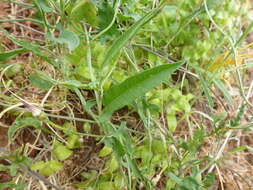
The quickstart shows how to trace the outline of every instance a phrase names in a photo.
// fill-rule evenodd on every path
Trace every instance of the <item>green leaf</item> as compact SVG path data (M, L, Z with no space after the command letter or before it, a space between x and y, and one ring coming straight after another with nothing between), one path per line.
M44 168L46 164L46 163L42 161L40 161L35 163L31 166L32 171L33 170L40 170Z
M100 152L99 153L99 157L104 157L110 154L111 154L112 150L112 148L107 146L104 146Z
M89 85L85 84L83 84L80 82L76 80L67 80L69 81L59 82L58 83L58 84L66 88L71 89L79 88L82 89L95 89L93 88Z
M25 189L27 185L25 184L20 184L16 185L18 184L11 182L5 182L7 183L2 183L0 184L0 188L1 190L4 189L10 189L21 190Z
M67 64L71 65L80 66L84 64L85 58L87 53L87 49L83 43L80 43L78 47L73 51L64 55L64 62Z
M243 151L249 148L246 146L240 146L230 151L230 153L235 153Z
M59 65L58 63L48 57L48 55L44 53L43 55L42 47L39 45L32 43L28 41L23 40L19 40L13 36L9 34L6 30L0 27L0 30L3 34L5 36L15 44L22 47L28 51L30 51L34 53L37 56L41 58L51 64L55 67L58 67Z
M56 160L52 160L48 162L49 167L56 172L57 171L61 170L63 168L63 164L60 162Z
M45 90L49 90L53 85L53 84L50 80L46 79L44 75L37 73L38 74L33 74L29 76L29 80L33 86L34 86L41 89Z
M52 9L47 6L49 5L47 5L45 0L37 0L37 2L36 2L41 9L45 12L48 13L52 12Z
M110 6L109 2L105 2L105 1L101 3L102 4L98 7L98 11L99 27L100 31L101 31L108 27L111 23L113 19L114 13L114 9ZM114 23L110 28L105 34L111 35L118 34L118 32L116 24Z
M222 81L216 78L214 78L213 81L215 84L223 94L225 98L231 106L232 104L233 106L233 100L230 94L223 83L222 82Z
M117 169L118 171L119 165L119 164L115 156L112 156L106 163L106 167L104 168L108 168L107 171L108 173L112 173L116 171Z
M8 139L9 143L12 139L12 138L17 130L23 128L23 127L32 126L38 129L42 128L41 127L41 123L37 118L31 117L26 117L24 118L18 118L16 119L14 124L13 125L9 127L8 132Z
M183 183L181 188L183 187L187 189L188 190L195 190L200 189L200 185L198 183L196 179L190 176L189 177L185 177L182 182Z
M114 186L113 182L109 181L105 181L107 182L102 182L98 184L98 189L101 190L110 190L108 189L112 190L115 190L116 188Z
M203 179L203 184L208 187L212 187L210 186L213 185L215 182L215 175L212 173L208 173L204 180Z
M0 53L0 62L4 62L9 60L19 54L28 51L24 48L18 48L20 49L16 49Z
M80 43L80 40L78 36L74 33L70 31L60 28L62 27L57 27L60 29L60 33L59 37L56 38L52 36L49 34L46 35L46 37L50 40L54 41L61 44L65 44L67 45L69 50L72 51L78 47Z
M21 40L23 41L17 41L16 39L12 39L12 40L15 44L19 45L32 52L39 57L56 67L58 66L58 63L48 57L45 53L43 55L41 47L39 45L33 44L27 41Z
M152 68L137 74L134 76L130 77L118 85L113 86L109 91L105 93L103 101L105 105L104 113L102 114L101 119L107 119L112 113L114 111L124 106L129 104L134 100L137 98L142 96L148 91L165 80L168 76L174 72L179 66L183 64L182 62L178 62L178 63L162 65Z
M77 135L75 134L71 134L68 136L67 143L67 147L70 149L72 149L76 147L78 143L78 140L81 138Z
M55 173L63 168L63 164L60 162L56 160L51 160L49 161L44 163L40 162L36 165L35 163L34 169L38 169L40 174L45 176L49 176Z
M174 132L177 126L177 121L176 117L174 113L168 113L166 117L168 126L170 132Z
M202 87L205 95L207 99L209 107L212 109L214 107L214 103L212 97L209 92L208 85L205 80L200 74L199 76L201 84Z
M156 139L152 140L152 147L151 145L152 149L152 152L157 155L157 154L162 153L164 154L166 151L166 145L164 145L164 144L161 140L157 140ZM152 153L150 152L149 151L149 150L145 150L144 152L151 153L151 155L152 157Z
M194 66L192 67L203 74L206 74L208 78L207 78L208 80L206 85L210 85L210 82L213 82L218 89L222 92L225 98L228 102L229 104L233 105L233 100L231 96L226 87L221 80L216 77L215 76L213 73L209 72L206 70L202 69L199 67ZM203 80L201 81L202 83L203 81ZM201 80L201 78L199 79Z
M168 175L170 178L172 180L178 184L178 185L182 185L183 183L182 182L183 180L172 173L170 172L169 171Z
M144 25L153 18L160 12L160 9L158 8L153 10L147 14L134 24L122 35L116 39L107 53L102 65L104 67L111 63L114 58L118 56L119 52L124 45L140 30L143 25Z
M112 139L111 138L112 142L111 140L112 144L112 148L114 152L115 152L118 157L121 157L125 155L126 154L126 150L124 145L116 138L115 137L111 137Z
M79 22L83 20L84 20L93 26L96 26L97 24L97 10L95 6L92 2L91 0L77 0L75 5L71 12L71 16L70 14L71 19L75 20Z
M57 141L54 143L54 147L53 152L57 159L62 161L66 159L72 155L73 151L72 151L66 146L65 146L59 142Z
M80 88L81 89L95 89L91 87L92 86L88 84L84 84L76 80L61 81L57 81L52 78L49 76L45 75L41 73L37 73L29 76L29 81L30 79L31 84L38 88L45 90L49 90L53 85L59 85L65 88L73 90L72 89Z
M9 77L13 77L17 75L18 73L22 72L23 65L18 63L14 63L16 64L3 64L5 68L5 66L7 67L11 65L12 66L8 68L4 74L5 74L5 76ZM1 69L1 64L0 67Z
M11 164L9 170L10 168L10 172L11 176L16 176L19 168L18 167L18 163L13 163Z

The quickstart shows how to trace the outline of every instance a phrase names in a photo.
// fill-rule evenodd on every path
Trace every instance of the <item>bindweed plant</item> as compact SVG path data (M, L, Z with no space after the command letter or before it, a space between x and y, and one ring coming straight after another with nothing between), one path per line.
M239 111L235 109L235 98L226 85L227 81L221 77L228 68L238 71L238 81L243 82L238 66L243 65L245 56L235 54L237 49L252 27L252 23L243 31L243 27L249 20L247 1L221 0L174 0L170 1L146 0L115 0L111 1L87 0L33 0L19 2L10 0L11 4L31 12L29 19L23 17L0 19L1 23L13 23L22 26L19 22L32 23L30 30L37 34L40 38L21 37L12 32L8 27L0 26L1 35L16 47L10 50L3 40L0 44L0 118L8 121L8 146L17 145L23 131L27 130L36 137L34 141L27 143L26 147L37 151L34 157L27 153L24 160L19 161L34 172L29 174L48 177L58 185L70 184L70 189L106 190L111 189L129 189L203 190L212 188L219 183L214 167L222 160L222 154L233 130L241 129L240 123L244 116L246 107L250 105L245 93L245 89L240 82L242 100ZM0 167L1 171L8 171L14 179L5 186L18 189L19 185L30 180L25 176L20 176L16 161L12 160L9 166ZM23 65L12 64L11 60L23 58L28 53L29 57ZM210 146L210 137L214 142L213 149L207 154L204 148ZM58 189L53 185L40 176L39 180L49 186ZM246 150L245 146L237 148L234 153ZM72 163L74 168L68 169L68 163Z

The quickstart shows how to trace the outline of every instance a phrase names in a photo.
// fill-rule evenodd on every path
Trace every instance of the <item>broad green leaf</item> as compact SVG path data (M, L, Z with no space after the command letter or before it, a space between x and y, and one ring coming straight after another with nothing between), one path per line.
M48 164L47 167L49 167L54 173L62 169L63 168L63 164L60 162L56 160L50 160L52 161L48 161L47 164Z
M104 67L111 63L114 58L119 54L119 52L124 45L140 30L143 25L144 25L153 18L159 13L161 9L158 8L153 10L147 14L134 24L122 35L116 39L107 53L102 65Z
M99 157L104 157L110 154L111 154L112 150L112 148L107 146L104 146L99 153Z
M112 156L106 163L106 167L104 168L107 168L107 172L112 173L116 171L117 169L118 171L119 165L119 164L115 156Z
M97 10L95 6L92 2L91 0L77 0L75 5L71 12L71 16L70 14L71 19L75 20L79 22L83 20L84 20L93 26L96 26L97 24Z
M134 76L130 77L118 85L114 86L105 93L103 101L105 106L104 112L101 118L103 121L103 119L107 119L113 112L114 111L124 106L129 104L134 100L137 98L142 96L151 89L161 83L181 65L183 64L182 62L178 62L178 63L162 65L158 66L155 67L139 73Z
M39 172L40 174L45 176L49 176L55 173L63 168L63 164L60 162L56 160L51 160L47 162L39 162L34 164L33 167L34 170L39 170Z
M63 29L60 27L59 26L60 32L60 34L58 38L54 37L49 34L46 35L46 37L50 40L54 41L61 44L65 44L67 45L69 50L72 51L78 47L80 43L80 40L78 36L74 33L70 31Z
M102 182L98 184L98 189L101 190L110 190L108 189L112 190L116 190L116 189L113 182L111 181L105 181L107 182Z
M73 51L64 55L64 62L67 64L72 65L79 66L84 64L87 52L85 51L87 51L87 47L82 43L80 43L78 47Z
M124 178L124 174L118 173L117 174L113 174L115 175L114 180L114 184L117 190L118 189L125 189L123 188L127 186L127 182Z
M31 166L32 171L33 170L40 170L44 168L46 164L46 163L42 161L40 161L35 163Z
M166 151L166 147L162 141L160 140L158 140L154 139L153 141L152 139L152 144L151 148L152 146L152 151L154 154L165 153ZM146 150L144 151L150 153L149 150Z
M0 62L4 62L9 60L19 54L27 51L27 50L23 48L18 48L20 49L9 50L11 51L1 52L0 55Z
M46 79L44 75L37 73L38 74L33 74L29 76L29 80L33 86L34 86L41 89L45 90L49 90L53 85L53 83L47 79Z
M62 161L66 159L70 156L72 155L73 151L72 151L66 146L64 146L64 145L57 141L54 143L54 147L53 152L57 159Z
M99 30L101 31L108 27L111 23L113 19L114 13L114 9L111 7L109 2L105 2L105 1L101 3L101 4L98 8L98 12ZM112 35L120 33L118 32L116 24L114 23L110 28L105 34Z
M72 149L76 147L78 143L78 141L80 138L81 137L75 134L71 134L68 136L67 143L67 147L70 149Z
M8 132L8 139L10 143L12 139L12 138L17 130L22 128L25 127L32 126L38 129L42 128L41 127L41 123L37 118L31 117L26 117L24 118L17 118L12 126L9 127Z

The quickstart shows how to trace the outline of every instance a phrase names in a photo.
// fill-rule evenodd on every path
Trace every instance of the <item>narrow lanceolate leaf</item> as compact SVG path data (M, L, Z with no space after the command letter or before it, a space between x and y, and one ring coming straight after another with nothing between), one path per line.
M35 44L25 40L19 40L15 37L14 36L9 34L7 30L6 30L1 27L0 28L0 32L2 32L4 36L5 36L15 44L24 48L24 51L30 51L32 52L39 57L48 62L54 66L57 67L59 66L58 63L48 57L47 55L43 54L42 50L42 46Z
M112 87L105 95L103 100L105 107L103 115L101 117L102 120L106 120L112 113L114 111L130 103L137 98L142 96L148 91L162 82L171 74L181 65L183 64L182 62L178 62L178 63L162 65L152 68L137 74L134 76L130 77L118 85Z
M216 78L214 78L213 81L214 83L219 89L223 94L225 99L227 100L230 105L233 105L233 100L230 94L225 86L222 81Z
M161 9L159 8L157 8L147 14L134 24L122 35L116 39L107 53L107 54L102 64L103 67L107 65L112 62L113 58L116 57L121 49L128 41L130 39L137 33L140 28L153 18L159 13Z
M44 75L37 73L35 74L33 74L29 76L29 80L32 85L36 87L44 90L48 90L53 86L53 82L51 81L50 80L50 79L45 77Z
M212 109L214 106L214 104L210 93L209 92L208 85L204 78L200 75L199 76L201 84L202 87L205 95L207 99L209 107Z
M10 59L21 53L25 52L26 50L23 48L18 48L20 49L16 49L0 53L0 62L8 61Z

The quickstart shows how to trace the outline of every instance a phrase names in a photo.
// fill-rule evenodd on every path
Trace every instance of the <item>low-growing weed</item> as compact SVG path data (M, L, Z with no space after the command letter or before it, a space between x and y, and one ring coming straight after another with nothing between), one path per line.
M241 138L238 134L246 133L252 126L247 113L252 105L250 101L252 85L245 78L245 70L252 66L248 60L252 55L246 51L253 46L243 44L253 25L250 21L248 1L214 0L175 0L171 1L145 0L136 1L128 0L99 1L95 0L37 0L17 1L12 0L0 2L14 15L4 15L0 20L1 39L0 46L0 127L6 128L7 144L0 152L0 158L9 164L0 164L0 171L11 177L0 185L0 189L8 188L17 189L33 189L37 188L105 190L110 189L128 189L203 190L214 188L228 189L230 183L222 178L227 174L226 158L241 153L253 152L250 145L240 144ZM235 180L235 184L246 188L252 181ZM18 60L23 64L12 63ZM233 140L238 142L235 146Z

